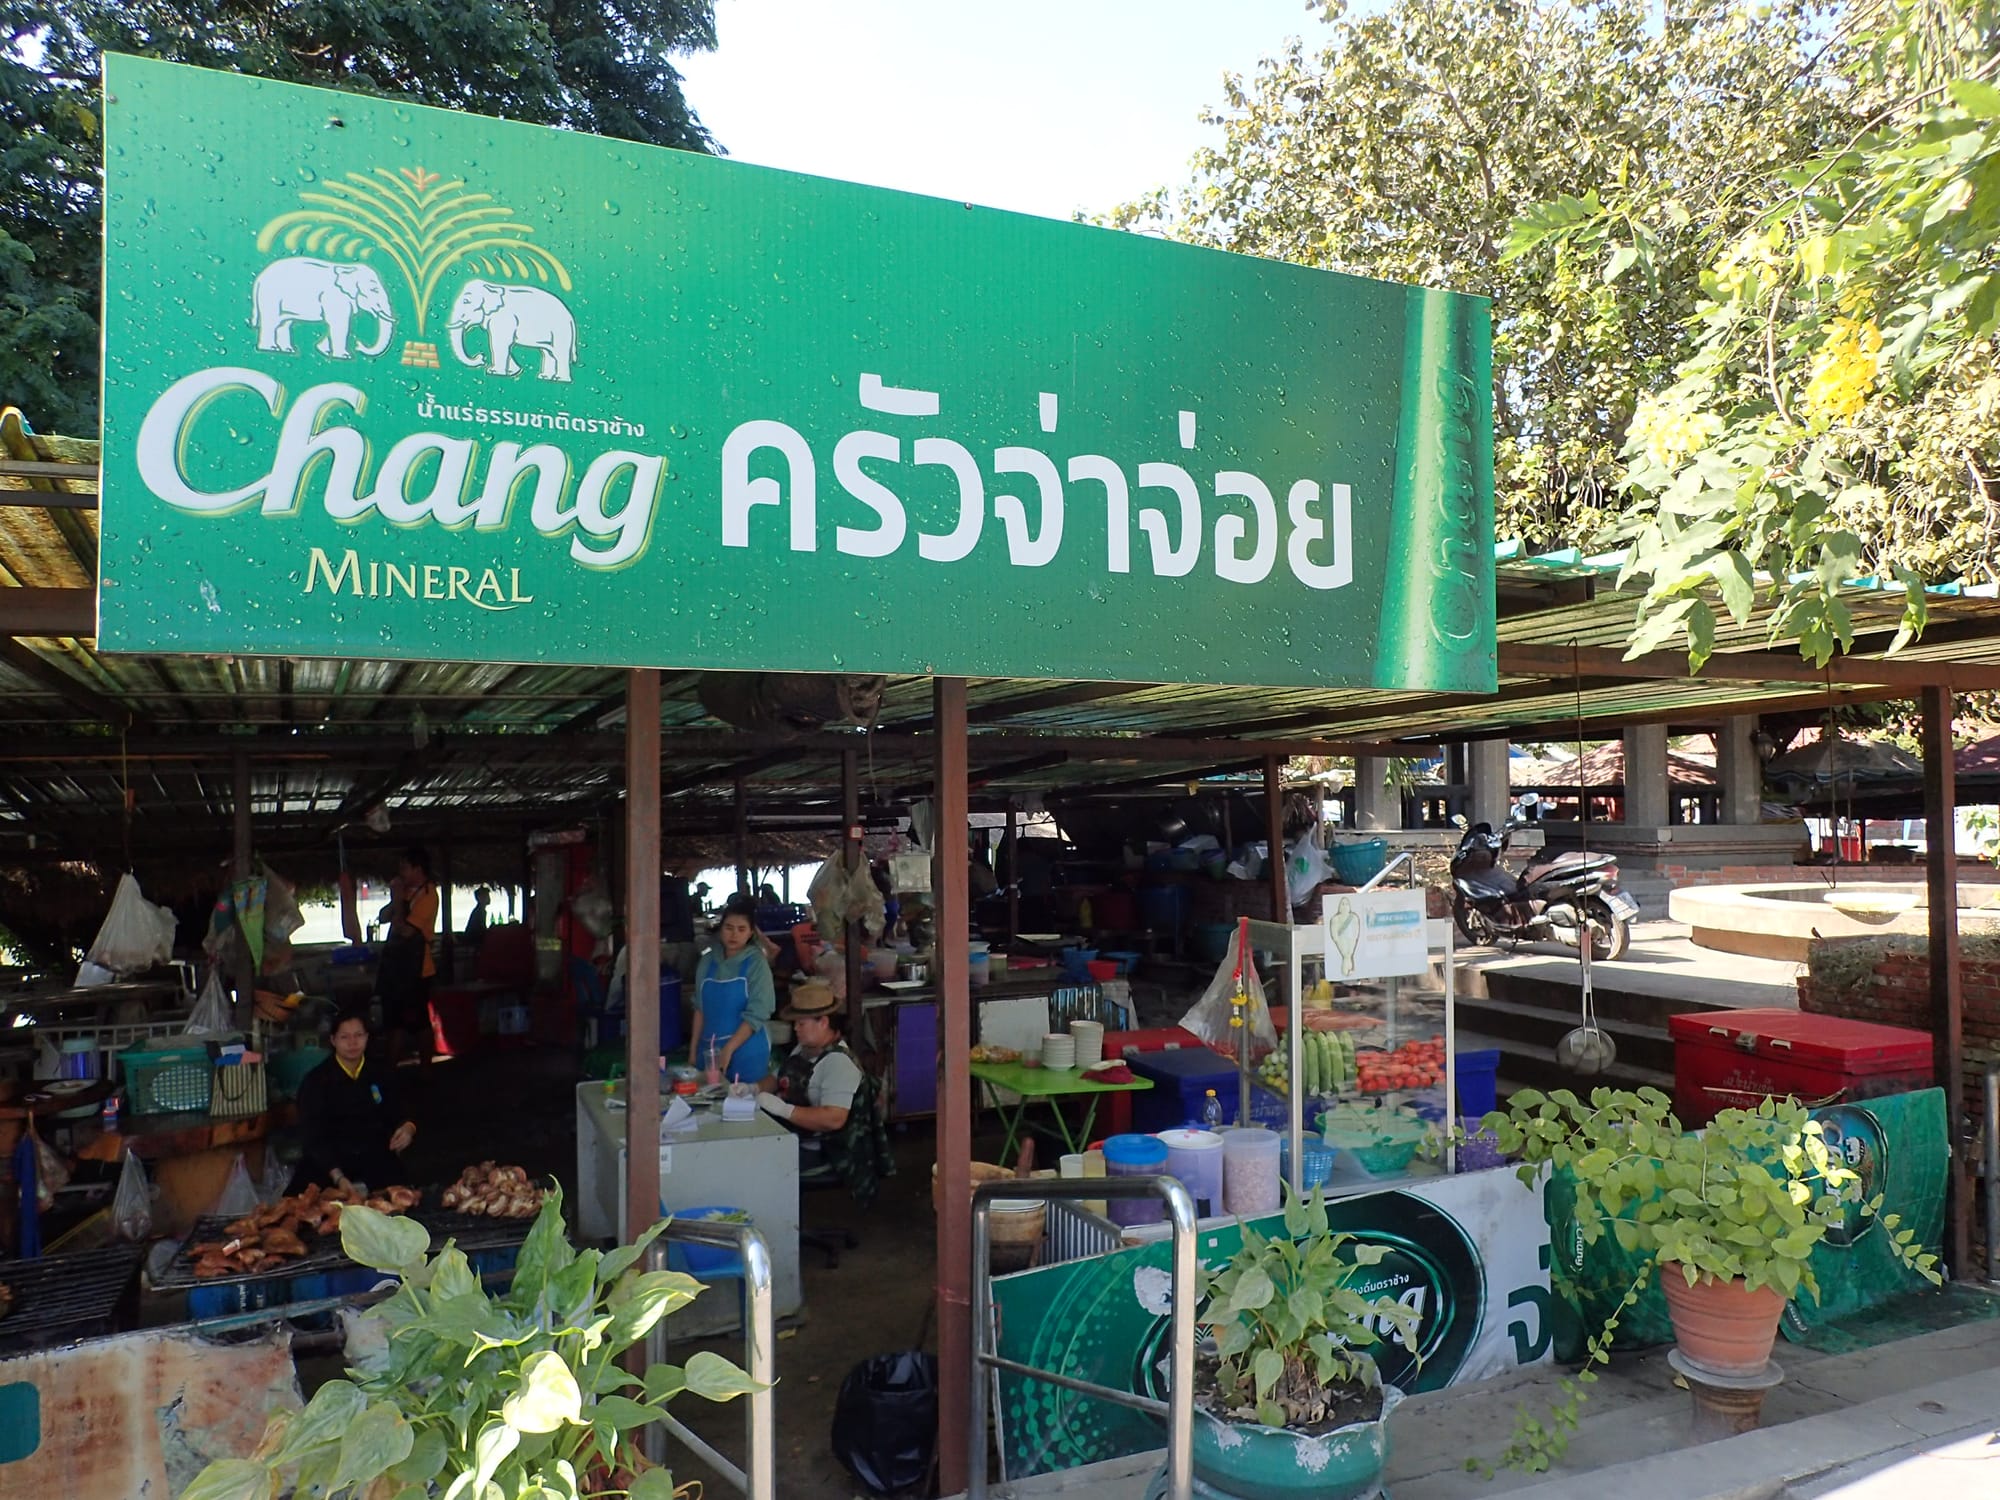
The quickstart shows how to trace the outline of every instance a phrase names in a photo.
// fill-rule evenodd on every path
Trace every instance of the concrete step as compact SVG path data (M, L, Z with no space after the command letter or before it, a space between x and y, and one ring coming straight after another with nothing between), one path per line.
M1581 1023L1580 1002L1564 1008L1496 999L1468 999L1458 1005L1460 1028L1495 1038L1503 1051L1502 1071L1506 1071L1506 1055L1516 1043L1532 1043L1552 1050L1562 1037ZM1670 1076L1674 1065L1673 1045L1666 1027L1609 1016L1599 1006L1599 1026L1616 1040L1621 1061Z
M1580 1094L1598 1086L1628 1090L1650 1087L1672 1094L1673 1072L1628 1062L1621 1042L1617 1059L1607 1071L1585 1078L1557 1061L1555 1047L1511 1039L1502 1045L1503 1054L1496 1089L1503 1098L1518 1088L1529 1087L1545 1091L1564 1087Z
M1558 1011L1581 1012L1581 978L1576 965L1534 963L1526 966L1490 965L1474 971L1478 982L1467 984L1461 1004L1471 1004L1480 991L1484 998L1509 1004ZM1665 1035L1669 1015L1733 1007L1736 999L1705 999L1692 987L1680 994L1659 993L1629 984L1617 965L1599 965L1593 971L1593 1001L1601 1023L1619 1022L1657 1029Z

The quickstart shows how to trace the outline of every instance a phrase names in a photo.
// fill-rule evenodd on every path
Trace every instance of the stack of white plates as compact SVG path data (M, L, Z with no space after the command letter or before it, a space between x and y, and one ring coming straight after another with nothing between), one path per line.
M1042 1044L1042 1064L1045 1069L1056 1070L1069 1070L1077 1065L1077 1042L1072 1035L1064 1033L1049 1033L1044 1036Z
M1079 1069L1088 1069L1102 1060L1103 1050L1104 1027L1101 1022L1086 1020L1076 1020L1071 1023L1070 1034L1074 1041L1074 1065Z

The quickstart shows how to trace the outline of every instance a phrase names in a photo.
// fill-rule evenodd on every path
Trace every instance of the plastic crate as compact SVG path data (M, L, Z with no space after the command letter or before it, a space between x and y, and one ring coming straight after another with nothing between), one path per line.
M185 1043L166 1047L145 1046L127 1047L118 1058L132 1117L179 1112L206 1112L210 1105L215 1064L207 1043Z

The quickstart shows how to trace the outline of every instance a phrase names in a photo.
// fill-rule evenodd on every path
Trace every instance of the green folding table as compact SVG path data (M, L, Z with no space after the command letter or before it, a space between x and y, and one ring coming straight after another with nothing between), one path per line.
M1052 1070L1015 1063L974 1063L969 1064L971 1077L1021 1096L1011 1107L996 1096L993 1103L1008 1131L999 1157L1003 1163L1012 1159L1019 1136L1025 1125L1027 1109L1033 1103L1046 1101L1055 1117L1057 1128L1070 1154L1081 1152L1091 1139L1099 1099L1105 1095L1153 1088L1152 1080L1140 1077L1124 1083L1102 1084L1090 1081L1078 1070ZM1062 1100L1081 1097L1085 1102L1080 1129L1073 1134L1062 1108Z

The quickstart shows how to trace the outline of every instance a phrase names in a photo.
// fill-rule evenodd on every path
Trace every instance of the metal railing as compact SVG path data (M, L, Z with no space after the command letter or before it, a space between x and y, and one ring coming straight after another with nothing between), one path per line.
M1100 1256L1117 1250L1123 1245L1120 1227L1078 1203L1057 1200L1047 1203L1042 1262L1047 1265Z
M1196 1220L1193 1199L1177 1178L1155 1176L1036 1180L1032 1195L1051 1200L1158 1198L1164 1202L1171 1227L1170 1389L1167 1402L1037 1368L999 1356L991 1295L989 1208L993 1199L1019 1196L1024 1189L1015 1181L985 1182L974 1188L972 1230L973 1284L972 1379L969 1428L967 1500L984 1500L988 1493L988 1431L992 1373L1002 1370L1168 1419L1166 1500L1192 1500L1193 1391L1196 1338Z
M648 1270L665 1269L668 1241L736 1251L741 1260L745 1359L742 1367L759 1388L746 1396L746 1466L741 1469L670 1413L645 1428L644 1451L653 1462L665 1462L665 1438L670 1434L751 1500L776 1500L775 1413L773 1387L775 1380L775 1341L772 1262L765 1240L751 1224L674 1218L647 1251ZM665 1362L668 1338L664 1318L647 1336L646 1357L649 1364Z

